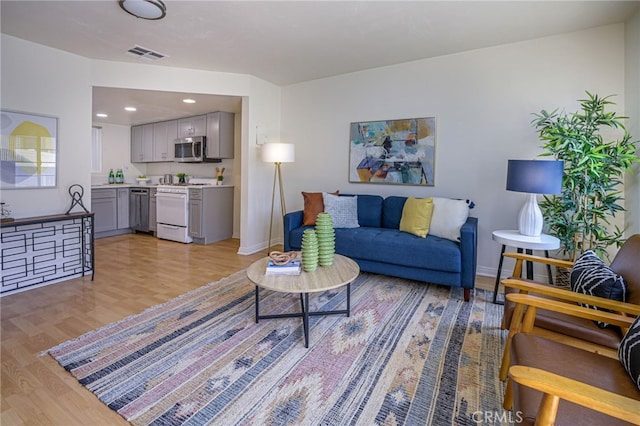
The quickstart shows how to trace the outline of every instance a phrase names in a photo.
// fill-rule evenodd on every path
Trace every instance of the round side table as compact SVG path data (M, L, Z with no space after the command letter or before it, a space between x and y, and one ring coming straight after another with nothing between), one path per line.
M505 250L506 246L515 247L520 254L525 250L527 254L532 254L534 250L544 250L546 257L549 257L548 251L560 248L560 242L558 238L546 234L542 234L538 237L533 237L520 234L518 230L497 230L492 233L493 240L502 245L495 285L494 289L493 304L497 303L496 301L500 280ZM527 279L533 279L533 264L526 261ZM551 285L553 281L551 267L547 264L547 270L549 282Z

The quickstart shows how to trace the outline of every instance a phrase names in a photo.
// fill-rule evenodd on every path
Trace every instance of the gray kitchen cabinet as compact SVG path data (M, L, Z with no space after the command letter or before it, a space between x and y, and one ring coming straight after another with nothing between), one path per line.
M99 238L123 234L132 232L129 226L129 187L123 188L104 188L92 189L91 194L91 199L92 211L94 214L94 222L95 238Z
M94 213L94 230L96 234L104 232L115 231L117 228L117 190L115 189L106 189L92 190L91 197L92 212Z
M207 151L206 156L210 158L218 158L222 159L234 157L234 113L226 112L222 112L207 113L207 144L206 142Z
M153 160L153 124L144 124L146 125L131 126L131 162L149 162Z
M174 142L178 135L178 120L171 120L168 121L153 123L153 156L152 160L155 162L173 161L174 157Z
M117 191L118 196L117 199L117 229L126 229L130 228L129 221L129 188L118 188Z
M231 238L233 233L233 194L234 188L231 186L210 186L212 187L194 188L189 188L189 234L193 239L193 243L207 244L226 239Z
M152 188L149 192L149 230L155 233L157 229L157 221L156 202L156 198L157 188Z
M183 137L202 136L206 136L207 128L206 122L207 120L207 115L202 115L198 116L188 117L178 120L178 137L183 138Z

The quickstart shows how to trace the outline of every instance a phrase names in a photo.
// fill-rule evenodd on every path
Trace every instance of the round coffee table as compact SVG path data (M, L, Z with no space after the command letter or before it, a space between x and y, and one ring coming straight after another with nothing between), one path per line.
M305 340L305 347L308 348L309 342L309 316L341 314L350 315L350 285L359 275L360 269L356 262L346 257L336 254L332 266L319 266L317 270L313 272L301 271L300 275L265 275L266 269L269 258L266 257L255 262L247 269L247 278L256 285L255 302L256 311L255 316L256 323L261 319L302 317ZM274 314L270 315L260 315L259 310L259 288L262 288L283 293L299 293L301 302L301 312L297 313ZM333 289L347 285L347 307L343 310L309 312L309 294Z

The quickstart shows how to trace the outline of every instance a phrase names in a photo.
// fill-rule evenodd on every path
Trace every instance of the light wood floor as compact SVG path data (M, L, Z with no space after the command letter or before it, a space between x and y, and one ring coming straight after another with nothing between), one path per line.
M0 426L22 425L129 425L124 419L101 403L93 394L85 389L49 356L40 354L51 347L102 326L121 319L247 267L256 260L265 255L266 251L249 256L237 255L238 240L232 239L208 245L183 244L161 240L142 234L112 237L96 240L96 270L94 282L88 276L0 298L1 327ZM493 279L478 276L477 284L479 288L493 289Z

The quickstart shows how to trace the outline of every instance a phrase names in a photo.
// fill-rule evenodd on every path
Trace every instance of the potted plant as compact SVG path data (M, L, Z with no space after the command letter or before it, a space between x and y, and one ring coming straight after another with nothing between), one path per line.
M601 257L608 257L606 249L613 245L620 247L624 241L623 230L611 222L617 213L625 210L620 204L623 198L619 187L622 183L625 171L629 170L634 162L640 161L636 153L636 141L631 141L631 136L621 122L625 117L617 116L615 112L606 111L606 106L616 104L608 99L612 96L602 97L587 92L587 99L580 100L581 108L579 112L569 113L554 111L550 113L544 110L537 114L532 122L542 140L545 151L541 156L550 156L564 161L563 189L561 195L545 196L540 206L550 233L560 239L562 252L574 261L585 250L592 249ZM608 141L604 137L614 133L621 134L621 138Z
M188 174L180 172L182 173L177 173L176 175L179 179L179 183L186 183L186 177L187 175Z

